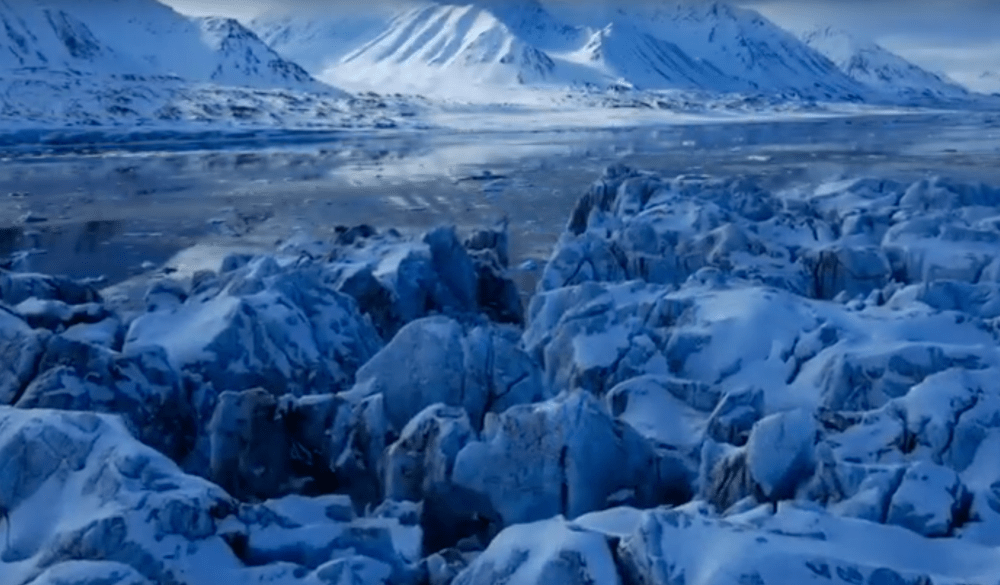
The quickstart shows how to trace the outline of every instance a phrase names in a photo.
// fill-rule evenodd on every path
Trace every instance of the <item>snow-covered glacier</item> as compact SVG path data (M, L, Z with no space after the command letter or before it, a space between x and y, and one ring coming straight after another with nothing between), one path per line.
M34 273L0 271L0 582L18 584L161 583L562 584L992 584L1000 582L1000 465L1000 345L1000 188L935 177L906 182L876 177L768 188L749 176L663 175L618 165L608 168L579 199L526 307L510 277L506 225L462 235L447 226L416 235L357 225L321 246L292 243L267 255L230 254L209 269L158 277L140 300L122 303L88 283Z

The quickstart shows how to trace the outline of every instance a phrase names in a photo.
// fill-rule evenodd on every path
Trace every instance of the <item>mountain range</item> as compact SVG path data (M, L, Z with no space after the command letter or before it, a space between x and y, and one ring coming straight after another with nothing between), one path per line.
M697 95L768 96L768 103L785 99L915 104L969 99L973 95L949 80L926 71L872 43L861 42L826 28L798 38L755 12L719 2L660 0L623 4L594 2L568 11L566 2L551 0L405 0L366 6L328 5L284 15L274 13L247 23L220 17L192 18L154 0L0 0L0 119L6 123L69 125L171 124L181 119L200 122L224 120L237 124L285 124L357 127L357 120L382 118L383 112L362 112L343 103L351 96L343 91L418 94L433 98L493 102L560 96L641 90Z
M331 88L317 82L300 66L282 57L236 20L220 18L189 18L154 0L107 0L83 2L76 0L0 0L0 69L9 75L42 70L146 78L171 77L189 81L248 87L280 87L320 92Z
M392 90L447 94L479 87L490 94L499 87L600 88L619 86L658 90L703 90L726 92L789 94L824 100L861 100L868 88L837 68L829 59L757 13L717 2L665 1L623 6L598 6L574 19L557 16L540 0L481 0L464 3L427 2L411 3L379 25L376 20L353 15L353 20L318 22L314 14L297 18L263 18L248 25L283 55L306 66L318 79L353 89L379 87Z

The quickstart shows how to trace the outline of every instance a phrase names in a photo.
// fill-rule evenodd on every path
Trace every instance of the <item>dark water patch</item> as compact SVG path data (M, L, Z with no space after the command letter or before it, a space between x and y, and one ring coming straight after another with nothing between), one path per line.
M129 223L121 220L105 221L96 220L45 226L36 228L12 227L0 228L0 264L8 269L23 272L37 272L68 276L74 278L103 278L110 284L147 271L150 263L163 263L181 248L180 242L173 238L167 239L156 234L128 233Z

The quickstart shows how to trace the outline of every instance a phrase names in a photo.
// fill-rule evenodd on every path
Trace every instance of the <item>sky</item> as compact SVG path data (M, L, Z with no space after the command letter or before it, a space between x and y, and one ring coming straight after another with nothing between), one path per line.
M735 3L757 10L779 25L795 33L803 32L817 25L831 25L877 43L919 65L936 73L943 73L976 89L981 74L986 71L1000 72L1000 0L730 0ZM271 9L285 9L310 0L163 0L179 11L195 15L224 15L246 20ZM356 4L356 0L311 0L311 4Z

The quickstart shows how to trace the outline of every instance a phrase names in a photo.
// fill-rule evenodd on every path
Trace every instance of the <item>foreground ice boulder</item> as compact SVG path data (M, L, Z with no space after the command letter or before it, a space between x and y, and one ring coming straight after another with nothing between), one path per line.
M355 518L349 501L342 497L314 498L293 497L252 506L240 505L218 486L184 473L164 456L134 440L116 418L104 415L0 407L0 492L8 534L0 558L0 575L5 583L143 583L191 585L225 582L263 582L285 584L365 583L413 583L420 547L420 528L391 517Z
M89 284L62 277L33 273L15 273L0 269L0 301L12 307L32 298L44 301L57 301L67 306L82 305L99 302L101 297L94 287Z
M657 510L646 512L634 532L621 541L617 552L626 582L662 585L682 582L715 585L730 583L763 583L769 585L793 585L812 582L825 582L881 585L907 583L995 583L1000 577L1000 558L995 549L953 539L930 539L898 527L835 517L813 508L781 504L773 514L768 506L722 520L700 513L697 509Z
M442 227L428 232L419 240L402 237L393 230L380 234L366 225L344 232L341 237L341 244L331 252L328 266L338 290L355 298L363 312L370 316L384 338L391 338L404 324L433 313L457 316L482 312L499 323L521 323L522 309L516 287L506 275L507 243L506 230L482 230L473 234L464 245L453 228Z
M131 322L123 351L128 354L150 347L162 347L176 370L198 376L218 392L263 387L278 395L286 393L303 394L337 391L349 385L357 368L379 349L381 343L372 324L359 313L356 302L350 297L332 290L319 267L282 266L273 258L261 257L241 268L205 282L189 296L180 291L167 287L153 288L147 296L150 311Z
M37 375L27 386L15 404L19 408L47 408L121 414L125 423L139 439L177 461L183 461L194 450L200 414L198 404L203 397L196 388L187 387L168 362L162 349L152 348L126 355L92 344L70 340L61 335L50 336L37 365Z
M226 493L204 480L183 475L176 465L155 451L136 442L115 418L92 414L3 408L0 412L0 452L3 463L0 485L0 499L8 513L9 544L0 557L0 573L11 583L29 582L46 570L68 561L105 561L127 566L153 583L180 583L205 579L207 567L199 568L197 561L210 562L220 574L241 566L221 538L214 536L218 520L231 512L235 504ZM170 554L182 555L173 562L165 560Z
M453 483L474 492L485 494L505 525L534 521L560 514L570 518L605 507L617 497L645 504L654 503L659 496L656 457L651 445L631 428L615 421L595 398L584 392L573 392L540 404L516 406L488 421L481 440L469 443L457 454L452 475Z
M604 534L567 523L561 516L551 519L513 526L502 531L484 552L453 580L452 585L491 585L497 583L515 583L527 585L544 585L557 583L568 585L617 585L621 583L607 538Z
M548 397L542 385L538 367L518 346L518 331L485 323L463 324L446 316L421 318L403 327L387 346L359 369L355 387L343 395L347 400L358 401L375 394L384 394L386 412L390 425L399 432L419 411L437 402L464 407L477 428L486 412L501 412L513 405L538 401Z
M23 319L0 306L0 404L9 404L18 398L35 374L38 361L44 349L45 337L34 331Z
M810 412L798 410L775 414L760 420L753 428L747 444L747 464L749 472L766 498L777 500L794 497L796 488L812 474L815 465L813 451L818 432L817 426Z

